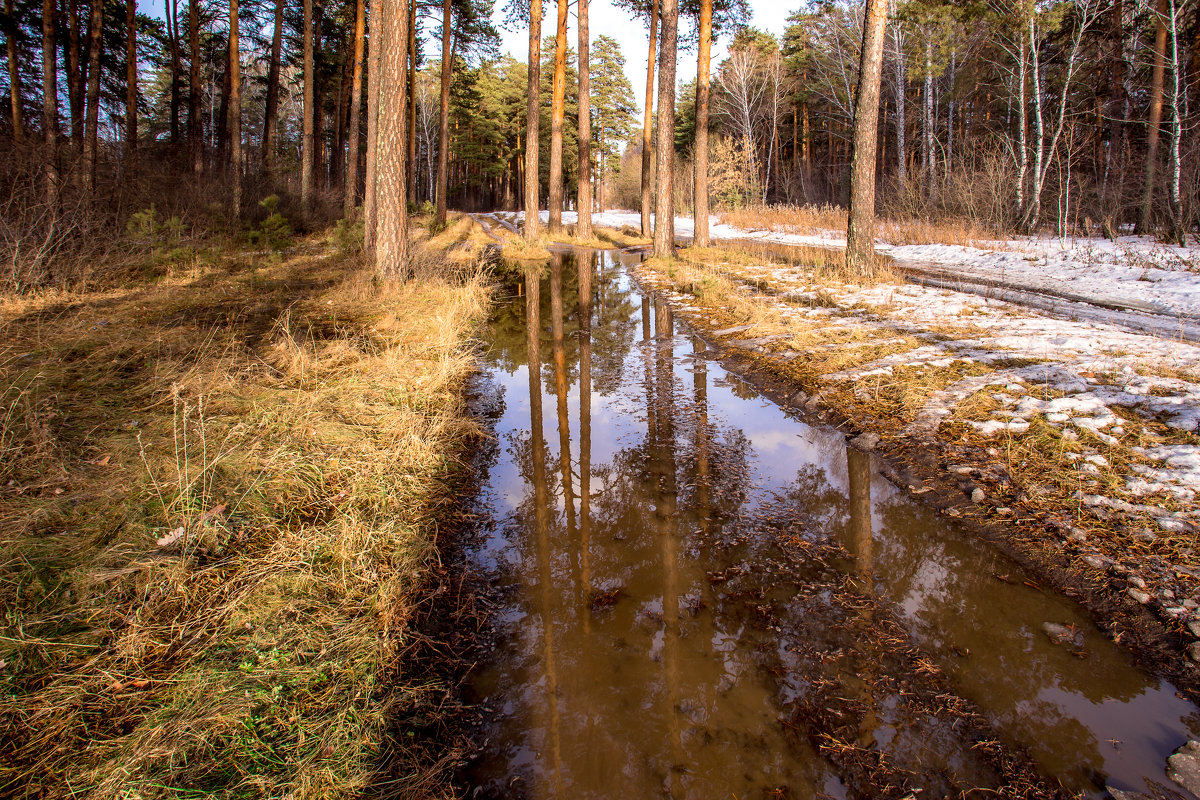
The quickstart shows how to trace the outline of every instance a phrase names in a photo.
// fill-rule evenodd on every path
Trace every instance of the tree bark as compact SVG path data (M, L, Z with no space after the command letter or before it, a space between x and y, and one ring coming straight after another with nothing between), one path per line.
M377 223L375 247L375 265L379 275L390 279L407 280L409 274L407 256L406 144L407 122L405 115L407 35L408 14L405 0L374 0L382 4L379 66L377 151L375 174L376 183Z
M851 183L847 238L847 268L861 274L871 268L874 257L875 176L880 89L883 48L887 18L887 0L867 0L858 84L855 98L853 148L851 163Z
M1153 214L1153 199L1158 157L1158 149L1162 119L1165 60L1167 41L1167 26L1168 0L1158 0L1156 12L1156 25L1155 48L1151 82L1151 87L1143 193L1137 232L1143 234L1149 233L1152 228Z
M179 43L178 0L166 0L166 12L171 64L171 74L169 124L170 136L172 144L177 144L179 139L180 93L180 66Z
M540 225L539 212L539 153L541 26L542 0L530 0L530 16L525 158L525 238L531 242L538 237Z
M592 137L591 128L590 69L590 39L588 9L589 0L578 0L578 57L579 91L578 111L579 155L577 200L577 238L588 239L593 237L592 216L592 184L591 161Z
M893 32L896 49L896 57L894 61L894 68L896 107L894 126L896 131L897 155L897 175L901 186L907 183L906 118L906 74L903 47L903 28L898 24L893 26Z
M378 216L376 170L378 143L378 116L382 61L380 54L382 46L381 17L383 0L370 0L369 15L368 66L367 115L367 131L364 184L364 251L369 259L374 262L376 252L375 247Z
M127 161L131 161L136 150L137 138L137 62L136 39L136 0L126 0L126 99L125 144Z
M694 192L694 247L710 247L709 226L708 158L708 141L710 86L712 20L713 0L701 0L699 20L699 44L696 97L696 120L694 158L695 181Z
M642 136L641 179L641 227L643 238L652 236L651 211L653 200L651 181L652 131L654 117L655 76L660 0L651 0L651 12L649 34L649 46L643 130Z
M408 140L408 176L407 195L409 202L417 202L417 164L416 103L417 39L416 8L418 0L410 0L408 8L408 79L407 92Z
M56 39L57 11L56 0L43 0L42 82L43 86L42 126L44 154L43 152L47 204L52 210L57 203L59 190L58 153L58 139L59 133L57 81Z
M240 216L242 205L242 186L241 81L239 23L239 0L229 0L229 63L227 68L229 72L229 103L230 159L232 187L232 203L235 217Z
M1171 232L1173 240L1180 246L1186 246L1181 197L1181 158L1180 149L1182 129L1181 106L1181 96L1184 89L1181 74L1182 69L1179 44L1178 19L1176 0L1169 0L1168 18L1172 81L1170 143L1170 161L1171 173L1169 187L1169 207L1171 214Z
M353 59L353 72L350 103L350 112L347 135L348 145L346 157L344 215L347 219L352 219L357 205L358 189L358 170L360 141L363 58L365 42L365 0L356 0L356 10Z
M18 144L22 143L24 139L24 125L22 109L22 93L18 59L17 33L18 27L13 0L5 0L5 11L7 19L6 42L9 74L11 121L14 142Z
M267 80L262 143L262 164L268 174L274 174L276 163L276 130L278 119L278 101L281 64L284 0L275 0L274 22ZM361 20L361 5L364 0L358 0Z
M656 201L653 252L656 257L669 258L674 255L674 213L673 200L674 178L674 129L678 18L678 0L662 0L661 13L661 46L659 56L657 148L657 197Z
M66 50L68 95L69 110L71 126L71 140L76 149L82 150L84 126L84 105L86 67L81 55L80 30L83 24L79 11L78 0L69 0L67 15L68 41Z
M303 87L302 137L301 160L301 205L303 213L307 214L311 206L313 185L315 135L314 134L314 86L315 82L313 48L313 0L303 0Z
M94 192L96 183L97 172L100 69L103 17L103 0L92 0L88 36L88 73L86 99L84 142L84 174L85 187L88 192Z
M442 228L446 226L449 158L449 95L452 76L452 56L451 52L452 34L452 0L443 0L442 53L440 92L440 106L436 195L436 211L434 224L435 228Z
M563 174L563 125L565 117L565 78L568 0L558 0L558 11L556 31L554 69L552 88L551 131L548 199L549 213L549 230L551 234L561 234L564 197Z
M189 76L189 99L188 118L189 140L193 174L200 175L203 167L203 121L201 115L201 69L199 47L199 19L198 4L201 0L189 0L189 45L190 53Z

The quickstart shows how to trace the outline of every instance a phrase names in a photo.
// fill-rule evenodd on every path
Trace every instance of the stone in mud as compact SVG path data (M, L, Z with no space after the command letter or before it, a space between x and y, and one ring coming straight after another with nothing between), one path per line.
M1042 624L1042 629L1055 644L1062 644L1078 646L1082 645L1083 634L1081 630L1069 625L1047 621Z
M1200 642L1194 642L1187 647L1187 652L1190 659L1195 662L1200 662Z
M983 489L979 487L975 487L972 491L970 497L971 501L976 504L982 503L985 497L985 493Z
M1127 594L1134 600L1143 605L1149 604L1151 598L1148 593L1139 589L1130 587L1127 591Z
M1144 579L1139 576L1134 575L1129 578L1129 581L1132 586L1138 589L1142 590L1146 589L1146 583Z
M1103 556L1096 554L1087 554L1082 557L1082 559L1085 563L1090 566L1097 569L1102 569L1107 565L1108 561Z
M1194 794L1200 795L1200 742L1191 740L1168 758L1167 777Z
M1186 624L1190 633L1197 638L1200 639L1200 620L1193 619Z
M871 452L878 446L881 440L881 436L877 433L873 432L866 432L857 436L850 441L850 445L856 449L865 452Z
M806 404L810 397L805 391L800 391L791 397L790 403L795 406L802 406Z

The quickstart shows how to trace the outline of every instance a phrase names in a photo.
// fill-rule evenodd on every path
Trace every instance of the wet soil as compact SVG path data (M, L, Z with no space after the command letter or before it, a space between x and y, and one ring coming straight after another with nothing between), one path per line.
M1200 713L1167 682L1153 678L1094 624L1085 609L960 522L940 516L904 491L908 479L878 457L849 448L842 432L786 409L717 360L718 353L674 317L668 304L639 288L630 271L637 257L573 249L510 287L494 313L480 391L489 406L495 446L489 449L479 504L487 513L466 543L464 571L488 582L487 642L463 695L478 715L474 754L458 775L468 796L674 797L1103 796L1107 787L1172 795L1164 772L1166 756L1200 730Z

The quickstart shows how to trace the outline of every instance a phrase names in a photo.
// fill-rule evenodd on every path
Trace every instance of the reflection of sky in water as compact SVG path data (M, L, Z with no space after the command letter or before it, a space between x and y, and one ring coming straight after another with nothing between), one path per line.
M901 610L910 631L948 672L959 692L983 708L1005 733L1027 746L1045 768L1080 789L1088 785L1087 770L1098 770L1119 786L1141 788L1143 774L1160 781L1166 755L1185 741L1190 725L1180 722L1196 709L1175 696L1171 685L1150 686L1123 652L1101 635L1075 603L1022 586L1024 573L984 545L913 502L875 472L870 481L873 573L877 588ZM832 525L839 536L849 527L849 477L843 435L833 430L809 427L754 393L715 362L705 364L709 428L740 430L748 444L749 494L742 511L804 486L832 499L837 508L816 507L821 498L793 498L820 525ZM598 505L608 489L599 474L619 469L625 455L647 441L646 375L668 342L641 343L641 301L635 298L624 321L605 314L604 326L633 326L632 345L623 356L623 378L609 394L593 388L590 400L593 503ZM494 363L489 378L506 403L497 427L501 456L491 469L483 497L500 523L475 558L482 568L528 569L529 545L518 546L508 533L532 495L515 457L514 446L522 440L528 448L530 411L527 366L517 363L510 372ZM565 504L557 485L561 477L548 284L542 282L542 433L552 490L548 500L558 526ZM706 648L726 687L752 666L740 653L744 630L708 630ZM680 415L690 409L697 370L690 338L677 334L672 341L675 407ZM1075 625L1084 632L1086 657L1081 659L1049 641L1040 626L1046 621ZM580 389L577 363L568 363L572 469L579 469ZM639 652L654 663L670 657L660 628ZM519 625L511 618L504 629L519 631L529 652L537 652L540 623ZM661 599L653 596L640 600L640 621L663 615ZM577 337L575 302L564 302L565 340ZM536 708L545 683L525 686L523 703ZM654 510L642 508L641 524L651 526ZM642 565L654 562L654 553L636 551ZM885 726L876 737L889 742L896 732ZM570 568L558 563L554 575L567 577ZM629 576L642 568L633 563L622 571ZM579 493L578 472L572 478L573 493ZM515 770L530 755L509 762ZM511 349L523 356L523 340ZM688 581L681 582L680 594L689 591ZM1105 740L1120 739L1119 749Z

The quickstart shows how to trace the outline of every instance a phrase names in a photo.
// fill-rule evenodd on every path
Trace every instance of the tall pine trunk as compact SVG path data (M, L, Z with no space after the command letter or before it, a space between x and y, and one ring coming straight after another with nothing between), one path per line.
M313 0L303 0L303 79L302 145L301 154L301 206L306 215L311 207L313 184L315 135L314 134L314 100L315 82L313 52Z
M1158 0L1156 14L1156 25L1155 48L1151 82L1151 87L1143 193L1137 232L1143 234L1147 234L1152 230L1153 212L1153 199L1157 168L1159 143L1162 117L1165 62L1167 43L1167 26L1168 0Z
M875 181L880 88L883 48L887 18L887 0L867 0L858 84L855 98L853 144L851 163L851 182L847 237L847 268L860 273L871 268L874 257L874 227Z
M663 0L661 7L661 45L659 55L657 152L657 196L655 206L655 218L653 252L656 257L671 258L674 252L674 212L673 201L674 179L674 129L678 20L678 0Z
M417 35L416 12L417 0L410 0L408 8L408 72L407 101L406 105L408 121L407 139L408 151L407 196L410 202L417 202L417 155L416 76L418 52L416 43Z
M88 36L88 73L86 99L84 142L84 175L85 187L90 193L95 190L97 171L100 78L100 67L103 20L103 0L92 0Z
M525 208L525 238L530 241L538 238L540 225L539 212L539 149L541 29L542 0L530 0L529 48L526 123L524 204Z
M1178 17L1176 0L1169 0L1168 17L1172 81L1170 143L1170 176L1168 200L1171 217L1171 236L1179 246L1186 246L1186 233L1184 225L1181 198L1181 156L1180 149L1182 130L1182 115L1181 100L1184 89L1179 44Z
M136 151L137 137L137 62L136 39L136 0L126 0L126 17L125 22L126 44L126 99L125 144L127 161L131 162ZM127 163L127 167L132 165Z
M409 273L407 255L406 143L407 121L405 116L407 33L408 16L407 3L403 0L373 0L381 5L379 47L378 123L375 172L377 215L375 239L375 264L377 272L385 278L407 280Z
M46 201L52 211L58 200L59 186L58 157L58 139L59 135L56 44L57 11L56 0L43 0L43 19L42 68L43 100L42 117L44 173L46 185Z
M203 122L201 114L201 68L199 46L199 17L198 4L201 0L189 0L189 47L190 53L189 76L189 99L188 118L189 144L193 173L198 175L202 172L204 147L203 136Z
M699 247L710 246L709 227L708 153L712 19L712 0L701 0L699 20L699 48L697 68L696 115L694 158L695 181L694 192L694 246ZM795 159L795 147L793 147L793 159Z
M13 137L14 141L19 144L23 142L24 136L24 125L22 109L22 93L18 57L17 33L18 29L17 19L13 0L5 0L6 26L6 41L9 78L11 122Z
M901 185L906 184L907 180L906 119L906 89L907 85L905 63L903 48L903 30L901 25L897 24L892 27L895 44L896 54L894 62L896 109L894 117L894 124L896 133L897 155L897 176Z
M368 51L367 128L363 213L364 223L364 250L369 259L374 262L377 224L378 219L377 186L378 116L382 61L380 53L382 47L381 18L383 0L370 0L369 13L369 37L366 43Z
M178 0L167 0L166 10L171 66L170 104L169 115L169 125L170 137L172 144L177 144L179 139L180 96L180 65L179 42Z
M562 232L562 217L564 198L563 173L563 125L565 117L565 77L568 0L558 0L558 10L555 45L554 72L552 86L551 131L548 196L549 216L549 230L552 235Z
M353 73L351 89L349 120L347 133L348 141L345 172L345 185L344 216L348 219L352 218L356 209L358 193L358 172L360 144L361 110L363 62L365 40L365 0L356 0L356 9L353 60Z
M588 9L589 0L578 0L578 62L579 84L578 117L579 143L577 222L576 235L581 239L589 239L593 236L592 217L592 203L593 199L591 165L592 136L591 131L590 63L590 41Z
M276 162L276 129L278 121L278 101L282 51L282 39L284 0L275 0L274 20L270 58L268 69L262 141L262 161L265 171L269 174L274 173ZM360 9L363 0L359 0Z
M235 217L240 215L242 206L242 185L241 80L239 22L239 0L229 0L229 62L227 67L229 75L229 114L230 158L232 189L232 203Z
M654 115L655 78L660 0L651 0L651 11L649 33L649 45L644 117L642 137L641 174L641 230L644 237L652 236L651 213L653 198L651 182L652 134Z
M452 76L452 0L443 0L442 53L440 92L440 106L436 195L436 204L435 227L440 228L446 226L449 158L449 95Z
M82 150L83 136L84 131L86 67L82 54L81 41L81 29L84 23L80 13L78 0L68 0L68 38L66 54L67 68L68 100L71 128L71 140L77 152Z

